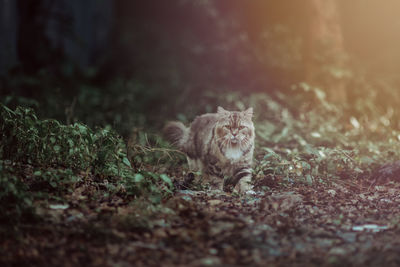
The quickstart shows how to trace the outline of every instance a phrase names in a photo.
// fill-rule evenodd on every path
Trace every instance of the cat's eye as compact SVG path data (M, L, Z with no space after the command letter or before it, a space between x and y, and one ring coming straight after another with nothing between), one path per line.
M246 127L243 126L239 126L239 130L242 130Z
M224 125L223 127L226 129L231 129L231 126L229 125Z

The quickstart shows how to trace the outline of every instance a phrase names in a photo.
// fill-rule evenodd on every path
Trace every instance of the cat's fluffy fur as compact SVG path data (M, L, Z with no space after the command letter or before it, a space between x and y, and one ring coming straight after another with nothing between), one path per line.
M238 191L243 193L251 189L250 183L251 179L251 169L254 147L254 126L252 121L253 109L251 108L241 112L237 111L228 111L218 106L217 113L209 113L196 117L189 127L185 127L181 122L168 122L164 128L164 132L168 140L182 151L186 153L190 169L194 171L198 170L202 172L204 177L213 185L221 189L224 178L226 177L224 191L231 191L233 186L238 185Z

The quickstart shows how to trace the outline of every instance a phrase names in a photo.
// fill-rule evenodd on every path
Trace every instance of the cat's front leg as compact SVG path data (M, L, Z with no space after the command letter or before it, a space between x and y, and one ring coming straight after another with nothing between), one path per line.
M251 185L251 180L252 176L250 175L239 180L238 184L237 184L236 188L240 194L244 194L245 193L250 194L254 194L253 187L252 183Z
M227 192L232 192L236 185L237 185L239 193L245 193L250 190L252 190L252 185L250 184L252 176L252 170L250 166L240 166L242 167L235 168L231 177L228 177L224 182L223 190Z
M207 183L209 185L210 189L217 190L222 190L223 188L223 179L220 177L207 173L203 175L203 182Z
M187 156L187 160L189 167L190 171L194 172L201 171L201 173L204 169L204 167L200 159L196 158L192 158Z
M209 183L209 184L212 189L216 189L221 190L223 189L223 178L224 176L220 167L215 163L213 163L209 162L207 165L205 177L205 182Z

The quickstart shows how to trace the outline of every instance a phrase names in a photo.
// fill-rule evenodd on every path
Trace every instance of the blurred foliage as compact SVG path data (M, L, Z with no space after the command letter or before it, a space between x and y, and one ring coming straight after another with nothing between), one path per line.
M173 187L171 178L165 173L156 173L141 167L133 168L126 154L126 147L123 141L114 131L109 128L98 129L94 131L82 124L64 125L55 120L39 120L32 109L19 107L14 111L3 105L0 105L0 111L1 115L0 124L1 139L0 144L0 181L1 185L0 200L5 203L1 208L1 221L5 222L22 220L30 214L34 214L33 201L41 199L50 199L65 202L65 196L74 192L75 189L86 184L96 183L97 193L92 196L107 197L117 194L129 199L142 196L156 204L172 193ZM143 158L142 162L153 160L145 153L138 151L135 156L135 160Z
M400 132L397 125L398 112L389 107L385 110L371 98L366 98L357 105L351 105L347 103L337 105L327 102L324 92L305 83L292 86L291 95L278 93L274 98L265 94L253 94L247 97L236 93L223 98L232 109L243 109L248 106L253 106L255 110L255 123L257 136L255 174L256 179L269 179L288 182L304 182L310 184L317 182L329 183L334 179L367 180L371 172L378 166L384 163L397 160L400 156L399 152L400 144Z
M1 169L0 173L2 188L0 198L13 206L3 206L3 221L13 220L17 222L33 218L35 213L34 202L40 200L66 202L66 196L83 186L94 185L93 193L87 193L93 198L106 198L118 195L129 201L144 197L149 205L158 205L171 195L175 182L184 180L187 170L185 156L169 145L161 136L161 128L167 119L177 119L187 124L196 116L205 112L214 112L218 104L232 110L243 110L250 106L255 109L256 147L253 182L264 191L277 184L305 183L312 186L317 183L330 183L339 179L348 181L367 180L374 169L384 163L397 160L400 156L399 112L395 108L395 89L387 84L382 92L382 87L361 76L351 79L364 93L353 94L352 102L334 103L329 102L323 89L314 87L304 82L296 84L287 89L271 93L259 93L245 94L240 92L207 90L197 91L190 96L190 90L180 94L176 90L169 93L160 87L129 80L117 79L110 81L103 87L99 87L92 81L84 82L78 79L76 83L80 89L71 93L72 103L64 110L59 110L67 98L45 89L41 92L49 97L40 103L37 98L23 97L16 94L3 96L2 101L14 109L1 105L0 131L1 135L0 147ZM53 116L69 123L65 124L53 119L39 120L33 109L48 116ZM28 166L33 166L31 172L21 171ZM195 184L191 189L205 188ZM125 141L116 133L125 135ZM88 123L90 127L76 121ZM40 80L45 78L33 77Z
M165 3L158 10L164 16L154 16L154 6L143 2L145 10L135 9L137 13L149 12L150 16L121 16L116 42L110 52L116 62L80 69L69 61L33 68L29 73L17 68L0 80L0 135L0 201L5 204L0 207L0 220L10 222L22 221L34 214L34 202L40 200L66 201L66 195L71 194L81 187L95 187L87 195L96 198L121 196L128 201L146 197L144 203L160 204L173 192L175 180L183 180L187 170L185 156L169 145L160 134L166 120L177 119L188 125L197 115L215 111L218 105L231 110L243 110L249 106L255 109L256 143L254 183L267 190L272 184L305 183L311 185L339 180L366 180L378 165L400 159L400 123L398 78L377 76L358 67L333 65L333 59L345 56L315 51L320 67L315 76L324 82L319 89L301 80L304 69L304 41L294 27L279 21L266 21L255 31L248 33L240 23L235 23L235 8L222 15L228 5L221 2L174 1L173 5ZM328 101L328 85L337 84L345 88L347 98L338 104ZM179 14L192 18L183 25L173 18Z
M4 161L0 161L0 200L2 204L0 207L0 220L1 224L9 224L15 226L15 222L16 223L21 220L31 219L34 214L34 209L32 204L33 196L27 192L28 185L23 182L20 178L16 176L16 170L13 168L5 164ZM0 234L4 234L1 230Z
M95 171L98 166L105 167L116 164L122 160L124 155L121 151L125 147L114 131L106 128L94 132L85 125L77 123L73 125L67 126L61 124L55 120L39 120L31 108L18 108L14 111L1 104L1 120L0 120L2 140L0 148L0 154L3 159L8 159L13 161L45 166L61 166L74 169L83 170L91 168Z
M184 156L178 153L166 143L160 135L160 128L167 119L177 119L187 124L197 115L206 112L214 112L216 106L221 105L229 109L244 109L249 106L254 107L257 138L257 160L261 161L256 172L258 176L271 173L289 180L303 179L309 182L328 178L349 177L360 177L380 164L398 158L397 145L399 134L399 114L394 107L395 103L383 105L381 99L374 96L385 95L386 103L390 103L396 92L389 84L384 92L380 87L360 74L352 81L366 93L353 94L353 102L334 104L328 101L325 92L304 82L296 84L289 89L271 94L259 93L245 94L238 92L223 92L205 90L196 92L195 97L186 94L177 95L173 92L167 96L160 87L147 87L141 83L130 80L117 79L109 82L106 89L82 84L74 105L64 115L71 125L63 125L54 120L38 120L31 109L19 108L14 111L2 106L3 137L2 156L11 160L50 166L59 165L77 170L90 170L94 173L121 175L128 158L136 170L146 169L154 173L163 173L184 162ZM43 111L42 106L48 106L31 99L15 96L5 96L2 101L11 105L23 104ZM73 122L78 120L85 121L92 125L105 125L105 128L94 131L82 124ZM126 152L124 143L111 128L123 133L129 148ZM49 104L60 107L58 100L50 95Z

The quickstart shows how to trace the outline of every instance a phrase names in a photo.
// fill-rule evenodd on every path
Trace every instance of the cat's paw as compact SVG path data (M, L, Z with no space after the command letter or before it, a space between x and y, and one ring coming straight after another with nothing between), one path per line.
M239 194L253 194L250 192L254 192L253 187L250 183L249 181L244 180L240 180L237 186Z
M251 189L249 190L248 190L242 193L244 193L244 194L253 196L258 195L258 193Z

